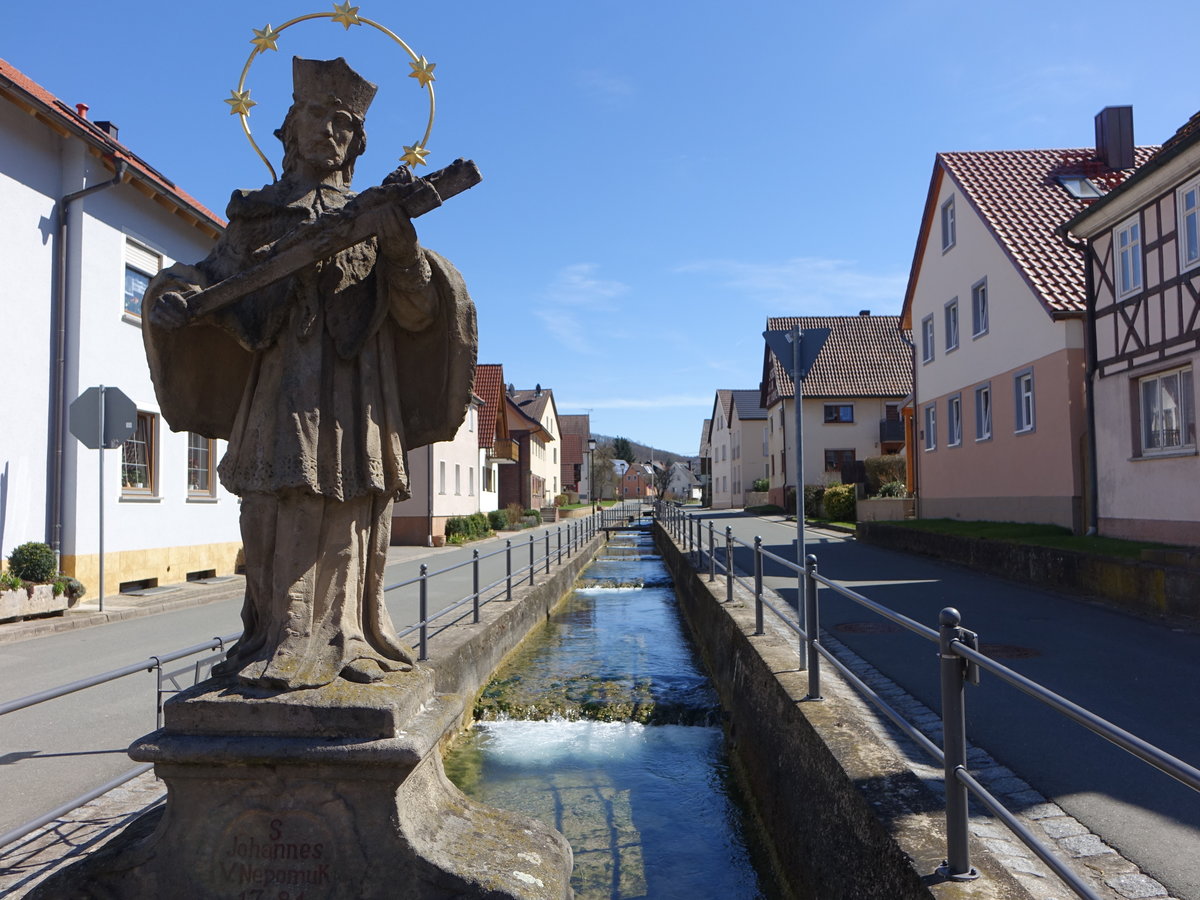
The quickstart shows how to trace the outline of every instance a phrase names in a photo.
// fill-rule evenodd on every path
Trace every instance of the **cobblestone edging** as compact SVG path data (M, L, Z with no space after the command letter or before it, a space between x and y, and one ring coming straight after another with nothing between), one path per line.
M980 748L968 743L968 763L971 774L1021 819L1034 835L1044 836L1046 846L1086 879L1099 894L1119 900L1175 900L1166 887L1145 874L1086 827ZM1000 822L972 801L971 831L995 857L1034 896L1043 900L1065 900L1074 896L1027 847ZM941 717L827 632L822 631L821 644L910 723L940 747L942 736ZM944 797L944 775L940 766L928 764L926 753L851 689L849 700L876 719L887 740L910 762L913 772L934 791Z

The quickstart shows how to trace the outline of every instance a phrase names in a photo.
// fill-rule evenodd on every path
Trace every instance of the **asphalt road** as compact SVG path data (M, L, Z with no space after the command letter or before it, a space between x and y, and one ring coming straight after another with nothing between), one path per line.
M847 535L808 528L806 535L807 552L817 555L821 574L935 629L941 608L957 607L964 626L978 633L984 649L998 661L1194 766L1200 763L1200 634L1171 628L1093 603L975 573L963 567L860 544ZM1182 900L1200 900L1200 795L984 672L981 685L967 690L968 738L1067 811ZM935 646L830 590L821 590L821 626L936 712L941 709ZM793 559L796 524L721 512L712 514L719 538L728 524L737 539L750 544L758 534L770 552ZM767 560L764 581L794 605L797 596L795 574ZM751 549L735 550L735 565L747 573L754 571Z
M147 670L0 717L0 834L51 810L135 767L125 752L132 741L156 729L157 677ZM203 605L0 645L0 702L13 700L240 631L241 595ZM511 540L514 584L528 583L529 539L534 537L535 579L543 579L547 530L550 553L559 554L559 528L549 525L457 548L391 548L385 579L388 609L399 632L419 621L419 586L414 582L424 564L429 574L428 606L431 613L472 595L474 588L473 553L480 553L479 578L481 593L488 597L504 591L507 570L505 540ZM436 654L436 632L441 625L472 614L470 602L429 628L430 654ZM568 542L567 527L577 531L580 519L561 522L564 558ZM167 672L193 667L196 657L164 666ZM415 647L419 634L413 631L405 639ZM194 672L184 672L185 686L191 684Z

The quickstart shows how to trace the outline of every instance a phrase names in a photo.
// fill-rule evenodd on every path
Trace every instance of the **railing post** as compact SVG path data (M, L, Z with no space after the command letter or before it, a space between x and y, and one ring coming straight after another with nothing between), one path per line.
M562 562L563 545L562 536L562 525L560 524L557 528L557 564L561 566Z
M480 562L478 549L473 549L472 565L473 573L473 624L479 624L480 620Z
M710 519L708 523L709 533L709 582L715 582L715 565L714 542L714 522Z
M957 881L973 880L979 875L970 863L968 840L968 790L957 778L957 771L966 766L966 737L965 702L966 660L952 651L952 643L962 638L961 617L956 609L947 607L939 615L939 647L942 706L944 769L947 827L947 858L938 871L945 877Z
M421 563L419 571L419 613L420 617L418 659L424 662L428 657L427 653L428 585L428 564Z
M547 575L550 571L551 563L550 531L547 529L544 536L545 546L545 566L544 570Z
M764 635L763 581L763 571L762 540L761 536L755 536L754 543L755 626L755 635Z
M727 524L725 532L725 551L726 585L726 602L731 603L733 599L733 575L732 552L733 544L732 527Z
M808 700L821 700L820 671L820 657L816 647L819 637L819 616L817 592L817 583L814 576L817 570L817 557L809 553L806 557L806 590L805 594L807 643L808 649Z
M535 582L535 536L531 533L529 537L529 584L532 586Z
M511 602L512 598L512 539L506 539L505 544L506 570L506 600Z

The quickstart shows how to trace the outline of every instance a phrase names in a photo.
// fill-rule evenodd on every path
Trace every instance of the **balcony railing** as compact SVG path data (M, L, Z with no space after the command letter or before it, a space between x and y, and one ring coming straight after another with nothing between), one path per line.
M905 439L903 421L899 419L881 419L879 425L879 439L881 443L903 443Z
M497 438L489 454L489 458L494 461L507 462L515 462L519 460L519 446L517 441L513 439L503 439Z

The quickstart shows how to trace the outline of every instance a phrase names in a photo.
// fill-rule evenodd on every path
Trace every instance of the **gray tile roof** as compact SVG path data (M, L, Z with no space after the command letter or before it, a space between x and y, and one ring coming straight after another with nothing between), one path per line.
M762 407L760 401L760 392L757 388L752 390L735 390L731 392L733 406L740 420L765 420L767 416L767 410Z

